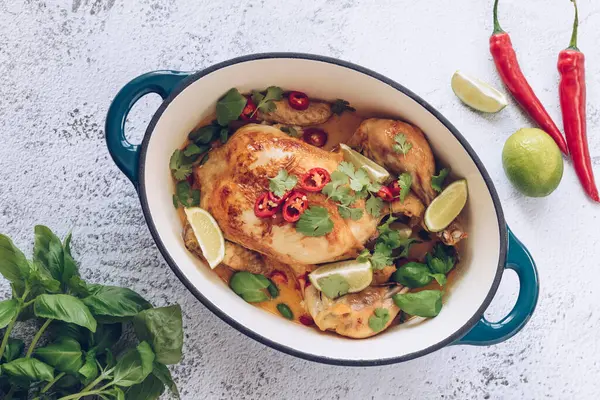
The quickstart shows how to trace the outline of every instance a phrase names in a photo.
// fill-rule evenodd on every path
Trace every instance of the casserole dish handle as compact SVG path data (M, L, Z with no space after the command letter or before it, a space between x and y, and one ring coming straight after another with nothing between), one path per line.
M514 270L518 276L520 284L519 294L515 305L509 314L498 322L490 322L483 317L474 327L474 328L455 344L482 345L490 345L499 343L508 339L517 333L525 326L536 307L539 291L539 286L536 266L535 263L526 247L518 240L508 227L508 248L506 268Z
M173 71L154 71L140 76L127 83L119 92L111 104L108 111L105 129L105 135L109 152L114 161L119 168L132 182L138 188L139 145L129 143L125 136L125 125L128 114L135 103L146 94L157 93L164 101L185 77L189 77L188 73Z

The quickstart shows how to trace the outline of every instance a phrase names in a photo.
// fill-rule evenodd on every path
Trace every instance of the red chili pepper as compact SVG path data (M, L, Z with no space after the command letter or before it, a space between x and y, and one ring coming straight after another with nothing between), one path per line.
M314 321L312 317L308 315L304 314L306 315L301 315L299 318L299 320L302 324L306 326L310 326L314 325Z
M284 220L291 223L299 220L301 215L308 207L308 201L307 197L305 193L300 191L293 191L289 198L285 201L282 212Z
M254 210L256 216L260 218L265 218L272 217L276 214L280 207L280 204L272 201L269 198L269 193L264 191L257 199L255 203Z
M575 17L570 45L567 49L560 52L558 62L558 67L561 77L559 89L564 128L569 151L570 151L575 169L581 183L589 197L600 203L598 190L594 178L592 164L587 139L585 67L585 55L577 48L577 37L579 20L576 1L572 0L575 7Z
M328 171L322 168L312 168L300 178L300 186L305 190L309 192L318 192L322 190L324 186L332 180Z
M490 50L499 74L504 83L513 96L521 106L536 122L544 131L554 139L560 149L564 154L568 154L567 146L564 138L554 122L540 101L535 94L521 70L509 35L500 27L498 19L498 0L495 0L494 7L494 30L493 34L490 38Z
M323 147L327 143L328 137L327 133L321 129L315 128L307 128L309 129L304 129L303 134L303 140L308 143L316 147Z
M291 192L292 191L288 191L281 197L276 196L273 192L268 192L268 196L270 201L275 202L273 203L281 204L290 196Z
M384 186L383 185L379 191L378 191L376 195L383 200L387 202L392 202L394 198L394 197L391 191L388 187Z
M257 107L256 105L251 98L247 96L247 101L245 106L240 116L241 119L245 121L249 121L254 120L254 116L256 112Z
M297 91L291 91L288 96L288 102L291 107L296 110L301 110L299 111L305 110L309 107L310 101L308 97L305 93Z
M394 180L388 187L391 192L393 197L395 198L399 197L401 192L402 188L397 180Z

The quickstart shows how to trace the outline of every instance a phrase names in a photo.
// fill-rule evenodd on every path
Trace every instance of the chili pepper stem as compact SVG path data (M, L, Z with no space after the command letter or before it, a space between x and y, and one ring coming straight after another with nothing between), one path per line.
M578 32L579 20L578 11L578 7L576 1L577 0L571 0L574 6L575 10L575 15L571 40L568 49L579 51L578 47L577 46Z
M499 23L498 16L498 6L499 0L495 0L494 4L493 13L494 25L494 29L493 34L504 33L504 31L501 27Z

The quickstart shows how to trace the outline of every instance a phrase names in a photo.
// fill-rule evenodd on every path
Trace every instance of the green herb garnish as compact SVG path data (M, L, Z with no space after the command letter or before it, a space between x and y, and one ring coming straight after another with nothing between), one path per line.
M262 275L250 273L251 272L242 271L234 274L230 280L229 285L234 292L246 301L250 303L261 302L268 300L269 298L265 290L271 285L271 281Z
M321 292L325 294L328 298L333 299L343 296L349 292L349 284L343 276L339 274L333 274L319 279L318 284L321 289Z
M393 150L397 153L405 155L412 149L413 145L409 142L407 142L406 136L403 134L397 134L394 138L394 140L396 144L393 145Z
M269 186L269 190L274 193L277 197L281 197L287 192L295 187L297 183L297 177L293 175L289 175L287 171L282 168L274 178L269 178L270 183Z
M442 292L438 290L426 290L414 293L397 294L392 297L396 305L403 311L411 315L430 318L438 315L442 307Z
M402 238L397 231L390 228L391 223L395 221L395 218L390 217L386 222L378 227L379 235L372 253L366 249L360 254L359 261L363 261L370 260L374 270L378 270L382 269L386 266L393 265L395 259L408 257L409 250L411 245L419 241L413 238Z
M199 206L200 202L200 191L196 189L192 189L188 181L184 180L176 184L176 188L175 193L173 196L173 203L176 209L180 205L186 208L191 207L195 207Z
M259 110L266 113L276 111L276 105L274 102L282 99L283 95L283 90L279 87L275 86L271 86L266 89L265 95L261 92L256 90L252 91L252 99L257 106L256 110L254 112L251 117Z
M62 243L51 230L43 226L36 226L33 261L28 261L7 236L0 234L0 272L12 285L12 299L0 302L0 327L6 328L0 349L0 368L2 372L1 392L14 394L24 392L38 399L71 398L75 399L93 397L124 399L127 391L127 398L158 398L145 396L149 393L148 381L154 379L154 393L161 394L167 385L177 396L177 389L165 364L178 364L182 357L183 333L181 311L178 305L162 308L155 308L138 294L127 288L89 284L80 277L78 267L71 254L70 233ZM26 351L23 341L10 337L17 321L39 318L40 326ZM144 333L135 330L140 343L132 346L130 337L126 342L120 342L123 323L142 318L147 322ZM49 340L43 337L47 329L54 331ZM122 353L115 359L112 350L118 350ZM129 393L142 393L142 397L132 397ZM45 347L39 347L40 340L46 342Z
M376 308L373 315L369 317L368 323L370 328L375 332L379 332L383 330L386 326L390 318L390 314L388 310L384 308Z
M279 303L276 307L280 314L285 318L289 320L293 320L294 316L292 311L289 306L283 303Z
M432 272L445 275L453 269L456 261L453 255L454 251L451 246L446 246L440 243L435 245L432 253L428 253L426 256L426 260L427 264Z
M439 171L438 175L433 175L431 181L431 185L434 190L441 193L443 185L447 177L451 170L447 168L443 168L443 169Z
M398 184L400 188L400 193L399 197L401 202L404 202L407 196L410 192L412 184L412 175L409 173L405 172L400 175L398 179Z
M384 205L384 203L382 199L378 197L371 195L367 201L366 201L365 205L367 212L373 216L373 217L377 218L381 215L381 211Z
M350 106L348 101L347 101L340 99L336 99L331 105L331 111L335 114L340 115L345 111L352 111L352 112L356 111L356 109Z
M329 233L333 230L334 225L326 208L317 206L310 206L300 217L300 218L296 224L296 231L297 231L307 236L311 236L315 237L327 235Z
M191 175L193 168L193 162L184 156L184 152L180 150L175 150L170 159L169 166L175 180L180 181L184 180Z
M247 99L235 88L232 88L222 97L217 101L216 108L217 120L219 125L226 127L229 123L238 119L247 103Z
M287 134L292 137L299 138L301 135L299 131L298 133L298 130L291 126L283 126L279 129L283 132Z

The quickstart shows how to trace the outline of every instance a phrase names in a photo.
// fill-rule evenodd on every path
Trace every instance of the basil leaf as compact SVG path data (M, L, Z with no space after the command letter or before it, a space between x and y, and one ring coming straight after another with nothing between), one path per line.
M5 328L13 319L18 313L20 308L18 300L14 299L6 300L0 302L0 329Z
M125 393L127 400L156 400L162 395L165 390L165 386L162 381L152 374L150 374L142 383L134 385L128 388Z
M371 329L375 332L379 332L383 330L386 326L390 319L390 314L388 310L384 308L376 308L373 315L369 317L368 324Z
M2 364L2 372L12 377L21 378L34 382L45 381L51 381L54 377L54 369L45 363L34 358L20 358L7 363Z
M175 398L179 399L180 397L179 392L169 370L166 365L159 363L155 361L152 373L155 376L171 391Z
M133 321L134 329L139 339L150 343L156 356L156 361L165 364L176 364L180 362L182 357L183 335L182 317L180 305L173 305L167 307L155 308L143 311L134 317Z
M3 362L9 362L14 360L18 358L22 353L24 349L24 342L19 339L9 338L2 358Z
M55 383L54 387L56 388L60 388L64 389L68 388L72 388L76 386L80 385L80 381L75 375L67 374L60 379Z
M189 143L185 148L183 152L186 157L195 157L196 160L202 154L208 150L209 150L210 146L206 145L202 145L198 146L198 145L194 143Z
M93 335L93 342L98 354L102 354L108 349L118 342L122 334L122 323L116 323L114 324L99 324L96 331Z
M404 312L411 315L423 317L434 317L438 315L442 307L442 292L438 290L426 290L414 293L397 294L392 297L396 305Z
M73 373L77 372L83 365L83 356L80 344L75 340L71 338L61 338L58 342L36 349L33 354L39 359L52 366L60 372Z
M90 294L88 288L87 283L82 279L78 276L71 277L66 286L67 286L69 293L81 298L87 297Z
M348 293L349 289L349 284L343 276L339 274L334 274L318 279L318 284L322 291L328 298L333 299L340 297Z
M118 387L112 387L114 388L110 389L109 394L116 400L125 400L125 394L122 389L121 389ZM129 400L129 396L128 399Z
M432 280L431 274L427 265L416 262L409 262L401 267L391 275L391 280L392 280L410 288L419 288L428 285Z
M70 338L75 340L81 344L85 346L88 344L89 335L89 331L82 327L78 325L64 322L56 321L51 326L51 328L55 337L59 337Z
M64 250L61 240L47 227L42 225L37 225L34 229L35 234L34 251L34 260L42 264L50 273L54 279L63 282L68 282L68 279L76 272L72 270L65 271ZM63 281L63 275L65 275L65 279Z
M44 318L54 319L75 324L86 328L95 333L97 324L88 307L80 300L75 297L69 295L59 294L49 295L51 294L44 294L37 297L34 304L34 311L36 316Z
M242 112L248 100L242 95L239 92L236 88L232 88L222 97L217 101L216 108L217 120L220 126L227 126L230 122L238 119Z
M84 304L88 307L94 316L125 317L132 317L136 315L141 311L152 307L151 304L144 299L138 294L130 289L112 286L102 286L96 289L94 293L82 300Z
M85 361L82 367L77 372L83 377L82 381L84 384L88 384L95 379L98 375L98 367L96 359L96 350L92 349L86 353L85 357Z
M0 234L0 272L9 282L16 283L23 282L25 278L29 275L29 271L30 267L28 262L24 255L19 249L15 247L13 243L9 237Z
M61 282L54 278L52 276L48 270L38 261L34 261L30 266L30 273L27 281L29 284L31 295L34 297L45 292L54 293L60 292L61 286Z
M435 279L437 283L441 286L443 286L447 283L447 279L446 275L442 274L431 274L430 276Z
M212 124L210 125L204 126L194 130L188 135L188 139L193 142L200 145L206 145L213 141L218 134L220 130L220 126L216 124Z
M254 274L244 271L240 271L233 275L230 280L229 285L234 292L248 302L253 303L265 301L269 299L268 295L262 290L267 288L271 285L271 281L263 276L258 274Z
M114 370L114 377L112 383L115 385L123 387L129 387L139 383L143 382L152 371L153 367L153 363L155 356L149 344L144 341L139 344L135 349L131 349L122 356L117 363Z

